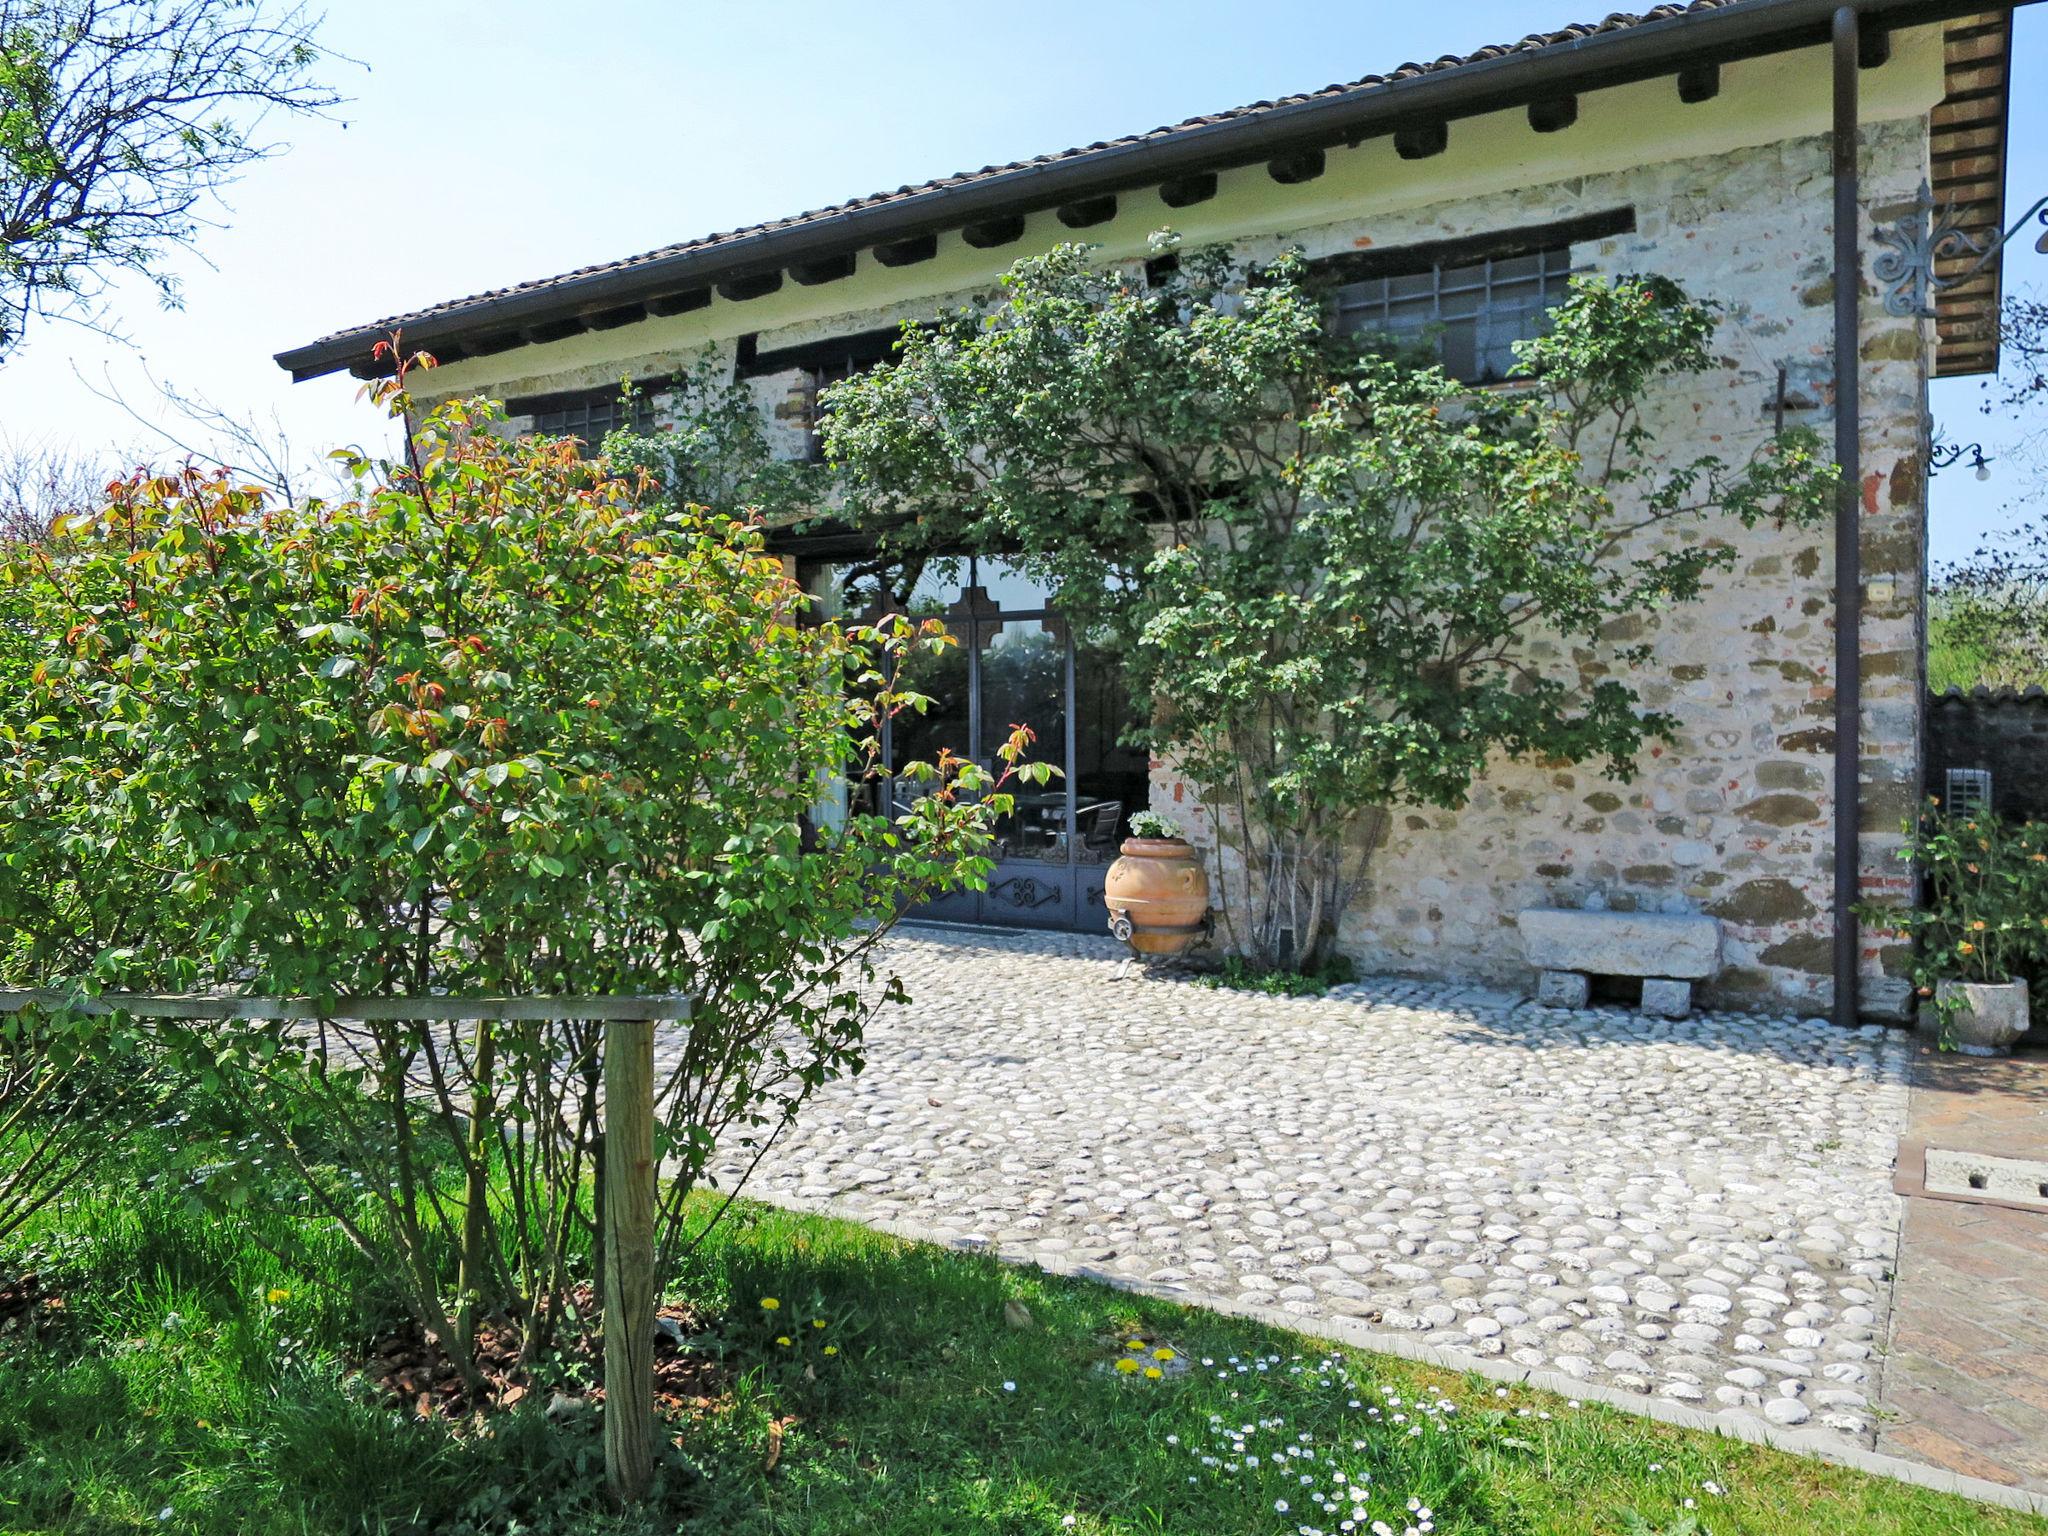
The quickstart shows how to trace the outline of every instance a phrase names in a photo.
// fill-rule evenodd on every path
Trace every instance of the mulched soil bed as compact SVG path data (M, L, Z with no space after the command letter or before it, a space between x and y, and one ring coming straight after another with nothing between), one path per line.
M65 1319L64 1299L46 1289L36 1273L28 1273L17 1277L0 1277L0 1339L47 1336Z
M576 1319L565 1324L552 1357L526 1366L519 1361L519 1331L502 1320L485 1323L479 1330L478 1363L490 1390L490 1401L474 1402L451 1361L414 1323L407 1322L374 1342L362 1360L361 1375L395 1406L419 1418L457 1419L514 1408L536 1393L546 1393L551 1416L568 1416L603 1401L601 1326L593 1296L586 1285L575 1292ZM726 1391L733 1373L721 1360L692 1348L691 1341L707 1332L704 1315L680 1304L659 1307L654 1351L655 1407L663 1418L688 1417L706 1412Z

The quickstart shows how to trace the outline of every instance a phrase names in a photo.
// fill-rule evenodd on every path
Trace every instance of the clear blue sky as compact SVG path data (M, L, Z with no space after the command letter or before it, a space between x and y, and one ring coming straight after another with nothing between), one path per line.
M184 262L186 307L163 313L143 293L128 292L121 319L134 348L113 347L71 327L45 324L0 372L0 432L11 438L137 443L142 434L73 379L109 368L134 399L145 397L141 368L236 409L276 410L306 445L365 439L379 431L346 378L289 386L269 354L340 326L943 173L1040 153L1512 38L1604 12L1608 0L1469 0L1432 6L1369 0L1338 8L1318 0L1040 1L1027 14L957 4L606 0L566 8L553 0L334 0L324 39L360 65L332 64L331 77L353 100L329 121L278 121L289 152L257 168L233 191L229 224L203 241L210 263ZM2048 188L2048 5L2019 10L2010 195L2015 212ZM1935 482L1936 558L1964 553L1996 519L2009 485L1953 471ZM1976 384L1939 385L1935 410L1963 438L1996 437L1975 413ZM2015 240L2008 282L2048 289L2048 263Z

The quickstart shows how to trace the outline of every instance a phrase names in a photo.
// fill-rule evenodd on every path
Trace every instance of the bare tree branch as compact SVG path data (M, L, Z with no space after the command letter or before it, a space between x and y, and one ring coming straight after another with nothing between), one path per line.
M323 483L338 491L343 480L324 460L303 458L274 407L265 416L239 413L200 394L183 390L143 369L151 393L169 408L170 422L134 404L115 381L110 368L103 369L101 383L95 384L74 368L74 375L95 397L118 408L183 461L218 468L243 481L265 487L286 503L294 503Z
M0 543L45 538L57 517L97 507L115 470L109 461L59 444L0 438Z
M105 289L119 275L141 276L171 305L179 294L166 260L215 222L204 213L245 166L280 150L258 136L272 112L319 113L342 99L308 74L326 55L313 39L321 15L288 0L0 0L0 360L18 345L31 319L67 318L105 329Z

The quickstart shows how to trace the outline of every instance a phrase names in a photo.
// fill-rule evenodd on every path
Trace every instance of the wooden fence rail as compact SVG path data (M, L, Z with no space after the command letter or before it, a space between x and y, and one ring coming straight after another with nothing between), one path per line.
M614 1498L625 1504L643 1498L651 1482L656 1428L653 1404L653 1342L655 1327L655 1215L658 1197L654 1144L654 1025L689 1020L692 1008L687 997L457 997L439 994L410 997L267 998L202 994L76 993L59 989L0 989L0 1015L35 1007L100 1015L225 1022L426 1021L542 1022L592 1020L604 1022L604 1222L605 1288L603 1322L606 1400L604 1426L607 1481Z

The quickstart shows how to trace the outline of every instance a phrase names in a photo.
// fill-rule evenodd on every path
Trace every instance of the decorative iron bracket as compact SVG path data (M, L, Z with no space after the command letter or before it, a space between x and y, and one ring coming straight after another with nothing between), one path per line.
M1970 234L1961 224L1955 203L1937 205L1927 181L1922 181L1913 209L1888 225L1878 225L1873 234L1881 249L1872 262L1873 274L1883 289L1885 311L1897 317L1933 318L1939 293L1979 275L2022 228L2037 218L2048 227L2048 197L2042 198L1994 242ZM1977 257L1967 270L1948 279L1936 275L1937 262ZM2037 242L2038 249L2048 254L2048 233Z

